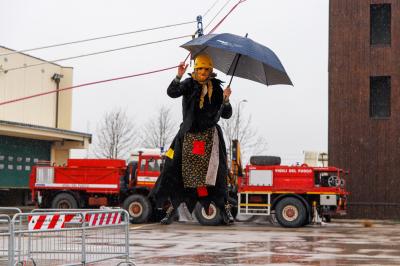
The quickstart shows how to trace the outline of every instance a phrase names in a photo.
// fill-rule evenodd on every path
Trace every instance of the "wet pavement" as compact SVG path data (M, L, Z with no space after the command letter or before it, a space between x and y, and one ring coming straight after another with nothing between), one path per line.
M343 265L400 265L400 222L374 221L371 227L365 227L364 221L346 220L335 220L331 223L322 225L314 225L294 229L281 227L262 220L250 222L237 222L231 226L220 226L212 227L202 226L195 222L177 222L168 226L156 224L130 225L130 251L137 265L322 265L326 266Z

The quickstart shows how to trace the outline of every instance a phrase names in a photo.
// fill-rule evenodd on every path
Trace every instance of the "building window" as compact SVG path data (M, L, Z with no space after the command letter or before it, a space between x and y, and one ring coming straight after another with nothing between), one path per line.
M390 112L391 90L391 76L374 76L370 78L370 118L386 118L390 117Z
M378 44L387 45L391 45L391 4L370 4L370 45L380 45Z

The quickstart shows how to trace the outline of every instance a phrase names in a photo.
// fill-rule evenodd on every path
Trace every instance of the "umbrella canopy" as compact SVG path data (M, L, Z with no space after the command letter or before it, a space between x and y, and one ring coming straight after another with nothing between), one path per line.
M254 41L249 38L227 33L221 34L210 34L201 36L186 43L181 46L191 52L193 59L197 54L206 53L213 59L214 67L224 73L228 75L236 76L255 81L267 85L286 84L293 85L284 68L280 61L273 51L266 47Z

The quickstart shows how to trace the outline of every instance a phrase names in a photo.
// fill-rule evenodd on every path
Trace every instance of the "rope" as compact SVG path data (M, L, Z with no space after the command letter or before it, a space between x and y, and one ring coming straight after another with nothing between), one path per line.
M231 9L216 25L209 33L213 33L222 23L234 10L238 5L246 1L247 0L239 0Z
M0 102L0 106L29 99L49 94L57 92L70 90L76 88L88 86L96 84L104 83L109 82L125 79L152 74L161 72L177 68L179 66L170 66L172 67L168 67L156 70L131 75L120 77L108 79L92 82L80 84L75 86L68 87L57 90L53 90L28 96L11 100ZM210 32L211 33L217 29L222 23L232 12L239 4L246 1L247 0L239 0L239 1L228 13ZM184 62L187 60L190 54L189 53Z
M57 90L53 90L28 96L16 99L0 102L0 106L3 105L11 103L29 99L36 97L42 96L53 93L58 92L70 90L76 88L88 86L103 83L114 81L131 78L161 72L173 69L179 67L177 66L171 66L173 67L169 67L151 71L125 76L114 78L97 81L93 82L85 83L74 86L64 88Z
M161 40L144 43L129 46L112 49L100 51L98 52L90 53L76 56L63 58L50 61L40 62L42 63L33 64L25 66L18 67L2 70L1 71L5 73L16 70L26 68L37 66L44 65L44 64L53 63L69 60L74 59L91 56L96 55L113 52L121 50L133 48L143 46L159 43L175 40L190 37L193 35L182 35L184 36L180 36Z

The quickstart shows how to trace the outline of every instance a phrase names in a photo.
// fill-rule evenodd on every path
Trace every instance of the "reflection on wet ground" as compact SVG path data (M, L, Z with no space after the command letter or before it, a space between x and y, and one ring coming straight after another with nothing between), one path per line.
M341 265L400 265L400 223L390 222L375 222L373 227L364 227L360 221L336 220L329 224L309 226L302 228L291 229L272 225L267 222L259 221L248 223L237 222L232 226L204 227L194 222L178 223L167 226L157 224L137 225L132 225L130 229L131 246L130 251L137 265L322 265L326 266Z

